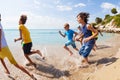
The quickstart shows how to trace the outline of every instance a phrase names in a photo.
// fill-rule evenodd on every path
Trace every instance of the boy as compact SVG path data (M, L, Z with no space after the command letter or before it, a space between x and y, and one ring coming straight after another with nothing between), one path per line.
M6 71L5 71L7 75L8 73L8 77L10 73L4 61L4 59L6 56L12 65L13 63L13 65L27 74L34 80L37 80L35 77L26 70L24 69L26 68L24 68L15 61L14 57L13 57L11 52L10 51L6 41L2 27L1 22L0 25L0 58L1 62L4 67ZM1 13L0 15L0 22L1 20Z
M60 31L59 32L60 35L64 37L66 37L67 35L68 40L65 44L64 48L68 51L70 56L74 53L67 47L67 46L71 45L75 50L80 51L76 48L75 39L75 38L77 34L78 33L70 29L69 28L69 24L67 23L64 24L64 29L66 30L65 34L61 34L63 33ZM75 33L75 37L74 35Z
M24 55L29 62L29 63L25 65L31 65L31 64L35 66L36 66L36 64L32 62L32 60L28 57L31 55L36 53L40 55L42 58L43 60L44 58L39 50L31 50L32 46L32 41L29 30L27 28L24 24L26 23L27 17L26 15L21 15L20 18L19 23L19 27L20 37L16 39L14 39L15 43L17 41L22 40L22 46L24 54Z

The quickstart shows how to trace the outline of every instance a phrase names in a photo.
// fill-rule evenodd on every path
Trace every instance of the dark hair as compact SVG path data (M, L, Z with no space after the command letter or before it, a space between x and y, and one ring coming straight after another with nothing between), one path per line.
M78 14L77 17L80 16L84 21L86 24L88 22L89 14L90 13L82 12Z
M27 19L27 16L25 15L21 15L20 18L20 22L21 20L22 24L25 24Z

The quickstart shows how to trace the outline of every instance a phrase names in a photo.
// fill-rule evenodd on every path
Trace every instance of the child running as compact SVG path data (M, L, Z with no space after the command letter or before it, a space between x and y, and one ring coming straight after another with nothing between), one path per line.
M22 40L22 50L23 48L24 55L29 62L29 63L25 65L31 65L31 64L35 66L36 66L36 64L32 62L32 60L28 57L31 55L36 53L40 55L42 58L43 59L46 57L43 57L41 52L38 50L31 50L32 46L32 42L29 30L27 28L24 24L26 23L27 17L26 15L21 15L20 18L19 23L19 27L20 37L13 40L16 41L14 42L21 40Z
M96 42L98 39L98 34L95 38L95 44L93 48L93 49L95 52L98 47L96 43ZM101 36L103 36L102 32L98 29L99 28L94 26L96 25L92 24L93 28L97 30L99 35L99 32ZM93 34L94 34L94 33L93 32Z
M77 19L78 23L82 25L82 32L83 36L82 34L83 38L83 43L79 51L79 54L83 56L82 65L82 66L87 65L89 65L88 57L95 43L95 36L97 36L98 32L98 31L93 28L89 23L88 25L88 21L89 13L83 12L82 12L77 15ZM92 34L93 31L94 34Z
M79 26L77 27L78 31L78 38L77 36L76 41L79 41L82 46L82 42L83 38L79 36L83 33L82 32L81 27Z
M9 76L8 77L10 76L10 72L7 67L4 61L4 58L7 57L11 64L12 64L17 68L21 70L30 76L33 80L37 80L33 75L29 73L26 69L17 63L12 54L11 51L10 51L6 41L5 37L1 23L0 24L0 59L2 64L5 69L5 73ZM1 13L0 15L0 22L1 20Z
M66 23L64 24L64 28L66 31L63 35L61 31L59 31L59 34L64 37L66 37L67 35L68 40L65 44L64 48L68 51L70 56L74 53L67 47L67 46L71 45L75 50L80 51L76 48L75 39L76 34L77 36L77 32L74 31L68 28L70 27L68 23ZM74 35L75 33L75 36Z

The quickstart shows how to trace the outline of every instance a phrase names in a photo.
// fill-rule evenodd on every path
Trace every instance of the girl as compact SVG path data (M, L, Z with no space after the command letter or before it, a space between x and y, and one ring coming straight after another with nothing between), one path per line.
M84 36L83 37L83 42L82 46L79 51L79 54L83 56L82 64L86 64L84 65L88 64L87 65L89 64L88 59L88 57L95 43L95 40L94 39L97 34L98 34L97 30L95 30L89 23L88 25L88 21L89 13L83 12L82 12L77 15L77 19L78 23L82 25L82 29L81 27L82 33L80 37ZM94 32L94 34L91 33Z

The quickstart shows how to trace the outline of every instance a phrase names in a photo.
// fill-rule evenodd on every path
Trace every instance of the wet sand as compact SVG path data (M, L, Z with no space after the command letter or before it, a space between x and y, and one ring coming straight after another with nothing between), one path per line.
M120 42L120 37L119 35L115 35L114 37L109 39L109 40L99 43L97 43L98 47L99 48L95 51L92 51L89 57L90 64L89 67L83 68L81 68L79 67L80 61L78 52L74 50L70 47L74 54L71 56L69 56L68 52L63 48L64 42L63 45L34 45L34 47L33 48L41 50L41 51L44 55L46 58L46 60L44 62L37 54L30 56L31 58L37 65L36 67L30 66L26 66L24 65L28 62L27 61L24 56L21 47L21 46L18 42L17 44L15 43L11 45L9 45L10 49L14 56L17 62L25 67L29 72L33 73L38 80L90 80L99 80L92 77L92 79L90 79L95 73L107 66L107 67L117 62L118 60L117 56L116 58L115 56L120 46L119 40ZM32 80L30 77L9 63L7 59L5 59L7 65L11 73L11 76L17 80ZM0 74L0 80L14 80L12 79L7 77L4 73L4 69L0 63L0 69L1 67ZM80 48L80 43L77 43L77 47ZM101 80L103 80L102 78Z

